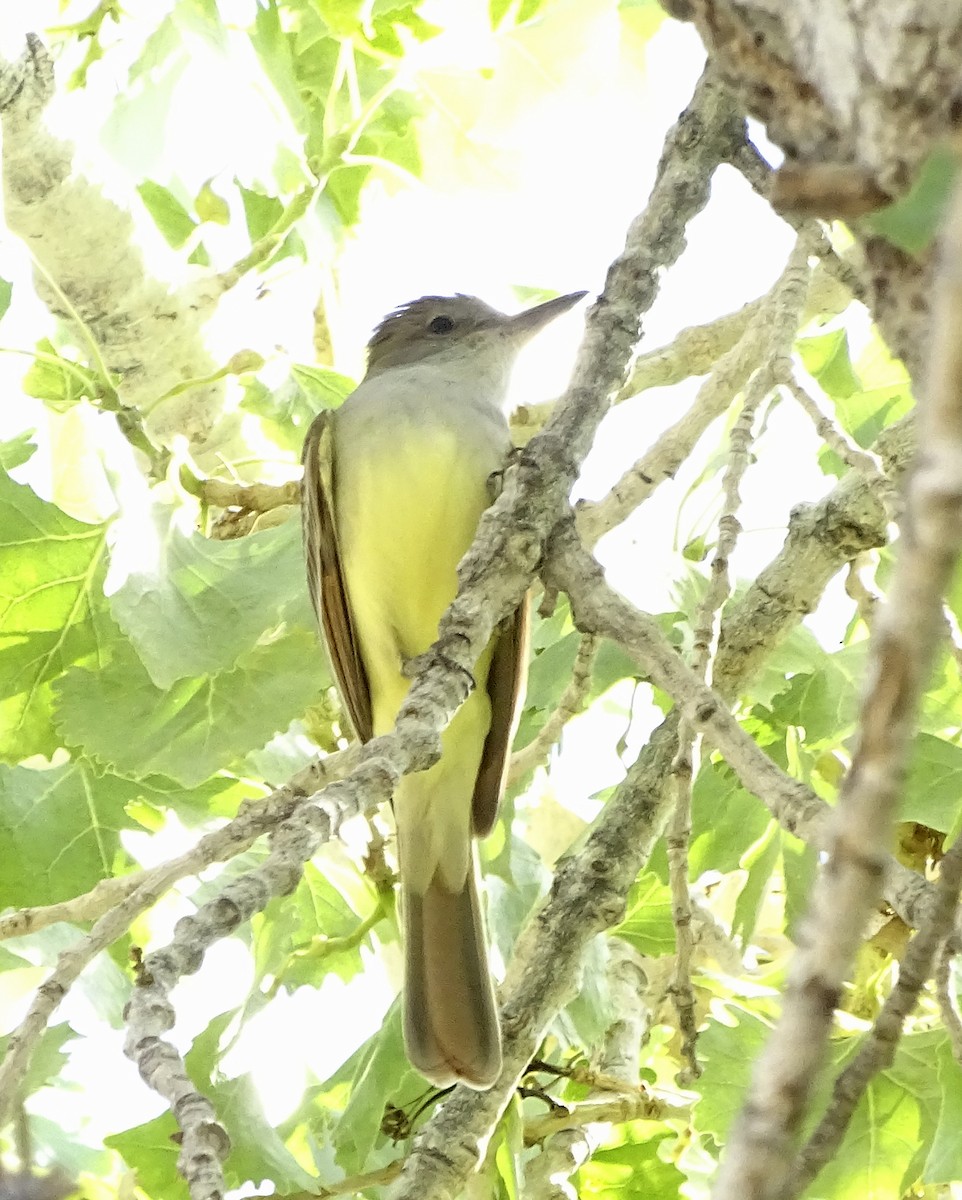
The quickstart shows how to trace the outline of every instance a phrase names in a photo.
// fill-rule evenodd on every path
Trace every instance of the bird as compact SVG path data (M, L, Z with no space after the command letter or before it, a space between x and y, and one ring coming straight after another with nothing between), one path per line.
M361 742L391 731L411 683L410 665L437 640L439 621L458 591L457 569L492 498L492 484L511 450L506 404L510 373L518 350L551 320L572 308L587 293L577 291L507 316L472 295L425 296L400 306L378 324L369 340L364 378L338 409L321 411L308 430L303 449L302 511L309 590L347 714ZM493 635L473 670L474 687L441 735L440 759L428 770L403 775L394 792L404 953L403 1028L408 1061L439 1088L460 1082L480 1091L492 1086L502 1067L501 1035L478 888L477 838L487 836L496 821L526 676L529 611L527 598Z

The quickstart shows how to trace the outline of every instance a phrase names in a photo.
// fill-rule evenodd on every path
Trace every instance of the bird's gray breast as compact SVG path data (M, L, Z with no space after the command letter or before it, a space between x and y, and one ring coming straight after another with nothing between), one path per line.
M447 441L452 435L477 457L478 466L488 474L501 466L510 444L507 420L502 409L507 379L493 372L465 371L460 363L432 362L394 368L362 382L335 414L335 457L343 465L359 454L380 456L400 448L407 441L421 441L435 432Z

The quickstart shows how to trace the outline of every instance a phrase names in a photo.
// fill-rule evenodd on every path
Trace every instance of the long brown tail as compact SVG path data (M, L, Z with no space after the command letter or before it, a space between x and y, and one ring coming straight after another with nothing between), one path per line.
M481 1091L493 1085L501 1069L501 1040L496 1004L488 963L484 926L475 879L476 870L468 869L464 890L452 893L435 877L423 895L404 888L402 899L405 940L404 1036L410 1062L434 1084L443 1087L459 1081Z

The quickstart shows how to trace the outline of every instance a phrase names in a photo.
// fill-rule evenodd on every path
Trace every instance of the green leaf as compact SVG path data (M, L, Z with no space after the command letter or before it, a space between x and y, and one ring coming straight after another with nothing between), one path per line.
M355 387L354 381L332 370L321 367L309 367L299 364L277 390L272 392L256 379L243 381L244 397L241 402L241 408L260 417L267 435L279 446L299 453L309 424L321 409L336 407Z
M730 1126L740 1110L746 1088L750 1080L754 1062L770 1034L771 1026L758 1015L734 1004L717 1005L713 1014L715 1018L699 1036L698 1052L704 1070L698 1086L702 1094L695 1108L696 1127L724 1141Z
M505 961L509 960L521 929L538 900L547 892L552 876L538 853L512 831L510 818L506 817L491 838L480 844L488 903L487 908L489 932L492 942L498 946ZM504 834L503 843L498 852L491 854L502 829Z
M709 761L704 763L692 787L692 831L689 859L691 877L696 878L707 870L726 872L741 868L744 854L764 837L770 821L770 814L761 802L743 788L734 773L724 763ZM662 841L653 854L648 868L666 882L668 873L666 852Z
M510 12L512 16L511 27L519 26L533 19L543 7L545 0L489 0L488 9L490 25L492 29L498 29Z
M109 878L123 861L119 839L120 830L134 827L124 808L134 797L137 789L127 781L98 773L87 764L74 763L44 770L0 767L0 860L6 864L0 878L0 908L53 904L87 891L104 878Z
M63 357L49 339L43 338L37 344L37 355L23 379L23 389L26 394L41 400L54 411L63 412L77 403L83 398L97 398L102 390L102 382L97 375L81 364Z
M788 835L782 835L782 865L785 887L785 905L787 934L794 939L800 923L807 913L812 889L818 872L818 853L814 847Z
M927 157L907 194L891 205L864 218L865 226L910 254L919 255L931 244L939 228L949 200L959 168L958 154L947 145L936 149Z
M672 919L671 891L656 875L646 872L631 887L627 900L627 916L621 924L615 927L614 932L632 945L641 953L647 956L656 957L673 953L675 949L675 932Z
M553 708L570 680L581 637L580 633L572 632L557 639L535 654L530 663L525 701L525 707L548 711Z
M702 536L697 536L685 544L682 548L682 557L686 560L692 562L701 562L705 561L711 547Z
M618 9L620 18L627 29L643 43L647 43L666 21L667 13L658 0L619 0Z
M266 235L274 227L284 211L284 206L280 199L245 187L238 183L244 209L248 232L252 242L256 242Z
M0 945L0 973L11 971L21 971L31 966L27 958L21 956L15 953L4 946Z
M249 33L251 44L258 56L265 73L288 110L290 116L298 130L305 131L308 124L308 111L302 98L301 85L291 47L291 38L282 28L276 0L264 0L258 6L253 30Z
M938 1120L930 1151L923 1170L922 1179L924 1183L936 1185L962 1179L962 1141L957 1134L962 1125L962 1072L952 1053L950 1044L947 1038L937 1050L938 1081L941 1090Z
M192 265L197 265L207 267L211 265L210 256L203 243L199 241L187 258L187 262Z
M757 704L770 706L775 696L786 690L792 676L801 673L811 674L820 668L824 652L818 640L807 626L799 624L772 650L745 688L745 697Z
M425 1083L408 1063L403 1046L400 1002L396 1001L386 1015L380 1031L369 1041L356 1058L357 1063L350 1097L334 1134L335 1148L338 1163L349 1176L364 1170L374 1146L383 1136L381 1129L386 1104L390 1102L399 1105L425 1091Z
M355 388L355 383L351 378L329 368L295 363L291 369L291 377L313 404L315 414L323 409L337 408Z
M13 284L0 276L0 319L6 313L10 306L12 296Z
M614 642L604 639L599 646L593 669L589 700L593 700L602 695L617 683L624 679L638 680L641 676L641 669L638 664L627 652ZM660 617L659 622L662 626L662 631L667 632Z
M609 962L602 939L592 939L585 948L581 962L584 972L578 993L565 1008L556 1025L565 1028L565 1041L576 1045L589 1046L601 1044L615 1016L612 1010L610 991L607 973Z
M923 1161L935 1130L939 1090L931 1070L931 1059L945 1038L941 1031L905 1035L899 1044L893 1065L874 1077L853 1116L840 1151L821 1172L813 1196L897 1196L903 1194L907 1169L920 1155ZM703 1095L695 1107L696 1126L723 1141L740 1108L758 1055L769 1034L770 1025L745 1009L729 1003L723 1010L731 1024L719 1019L700 1035L699 1049L704 1069L699 1085ZM851 1059L862 1039L849 1036L830 1042L830 1076L834 1076ZM811 1108L814 1115L822 1112L830 1084L829 1076L819 1081ZM716 1015L723 1016L722 1008L716 1005Z
M212 1088L212 1098L231 1139L231 1149L225 1167L235 1187L268 1179L281 1195L297 1190L314 1190L315 1178L300 1165L284 1144L266 1117L255 1085L250 1076L243 1076Z
M55 1163L58 1170L69 1179L77 1180L82 1174L101 1179L109 1177L114 1165L109 1154L104 1151L99 1143L93 1146L81 1144L75 1131L66 1126L62 1120L52 1120L31 1110L30 1115L30 1134L31 1148L36 1162Z
M153 832L163 829L166 823L165 813L169 810L175 812L179 820L188 828L207 827L210 817L233 818L241 804L252 796L249 779L235 778L225 773L215 775L193 788L185 788L181 783L159 774L141 777L113 772L98 766L91 766L98 778L106 781L126 797L123 804L131 826ZM77 759L80 764L86 766L85 760Z
M324 194L331 202L342 224L348 227L356 225L360 217L360 193L371 172L371 167L366 164L345 166L335 166L328 179Z
M291 990L304 985L318 987L321 975L333 971L346 983L363 969L360 944L341 949L331 949L331 939L352 939L362 922L378 903L372 888L367 887L367 909L362 915L356 912L328 878L313 863L308 863L293 895L274 900L262 919L255 920L255 960L258 980L270 975L279 978L285 989Z
M171 59L186 59L186 54L181 31L173 14L168 14L159 21L145 41L141 53L130 66L127 79L128 84L134 84L138 79L167 74Z
M231 1189L270 1178L281 1194L313 1188L314 1178L301 1167L265 1117L255 1089L248 1075L222 1081L218 1073L222 1039L227 1028L236 1018L236 1012L219 1014L196 1039L185 1057L185 1065L192 1080L201 1092L209 1097L230 1138L231 1148L225 1166L225 1174ZM173 1137L177 1127L166 1114L157 1120L107 1140L107 1144L128 1157L141 1175L141 1162L149 1164L147 1178L137 1180L165 1200L169 1195L186 1196L185 1192L170 1186L176 1178L176 1146ZM175 1152L173 1157L163 1152L164 1142Z
M943 832L948 831L959 820L962 791L962 749L954 743L926 733L918 733L912 745L909 770L903 793L903 800L900 810L900 819L915 822Z
M824 654L816 674L800 673L794 676L785 691L773 700L771 710L776 728L783 729L791 725L805 729L805 747L810 754L824 748L835 749L853 728L859 700L867 643L859 642L831 654Z
M659 1146L671 1147L675 1140L675 1134L663 1132L655 1123L638 1121L622 1128L629 1136L619 1145L602 1147L594 1152L577 1174L579 1200L676 1200L679 1196L696 1193L683 1190L686 1178L668 1157L659 1152Z
M117 1134L104 1137L104 1145L120 1154L131 1170L136 1172L138 1188L154 1200L190 1200L187 1184L177 1169L179 1150L177 1139L179 1128L174 1116L166 1110L161 1116Z
M226 200L214 192L209 179L202 186L194 202L194 207L200 222L209 222L225 226L230 224L230 209Z
M403 27L407 33L421 43L441 33L441 27L430 23L416 11L418 3L410 1L401 3L396 0L375 0L372 13L370 44L379 52L401 59L406 52L405 39L399 34L399 27Z
M111 612L136 649L154 684L162 690L183 679L211 674L232 666L261 640L273 637L285 622L313 631L315 620L307 597L299 524L294 521L238 539L213 541L197 533L186 535L179 530L174 509L156 507L153 512L158 552L149 566L132 572L110 598Z
M855 391L847 397L836 398L835 411L843 426L862 448L870 448L882 430L910 412L914 406L910 383L906 382Z
M182 679L166 690L156 688L129 643L118 637L110 663L96 674L79 668L69 671L58 684L58 721L66 739L85 748L88 754L116 767L120 772L143 776L161 773L191 788L265 743L319 698L325 674L316 637L305 630L292 630L240 657L235 668L209 677Z
M36 435L36 430L27 430L6 441L0 441L0 469L8 473L28 461L36 451L37 445L33 439Z
M32 1056L22 1086L22 1094L27 1097L55 1080L68 1060L68 1055L63 1052L63 1048L67 1043L76 1039L77 1036L67 1022L46 1028ZM10 1041L10 1037L0 1037L0 1061L2 1061Z
M815 378L826 393L834 399L845 398L860 388L860 382L851 363L847 330L842 326L814 336L797 339L795 346L807 371Z
M848 432L859 446L869 449L883 429L911 411L914 406L910 385L908 381L864 390L859 389L846 396L836 396L834 401L835 415L844 430ZM819 462L823 470L840 478L849 470L834 451L824 446L819 453Z
M761 840L749 849L749 853L742 858L742 864L747 870L747 878L736 902L731 932L744 944L749 944L754 934L760 911L769 893L769 887L773 874L781 859L781 836L779 826L772 818Z
M194 231L197 224L185 207L170 190L151 180L146 180L136 188L142 200L158 228L170 246L176 249L184 245Z
M937 1125L940 1090L933 1064L945 1040L941 1030L904 1035L899 1043L893 1065L875 1075L854 1114L838 1153L819 1175L813 1189L815 1196L901 1196L915 1183L927 1157ZM854 1051L856 1039L847 1038L831 1047L834 1070L846 1064Z
M333 35L342 38L349 38L360 30L362 12L365 7L363 0L316 0L319 14Z
M36 753L49 757L61 743L52 725L52 683L73 665L95 666L102 658L102 642L109 620L103 595L106 526L83 524L41 499L30 488L13 482L5 471L0 471L0 755L3 761L15 763Z

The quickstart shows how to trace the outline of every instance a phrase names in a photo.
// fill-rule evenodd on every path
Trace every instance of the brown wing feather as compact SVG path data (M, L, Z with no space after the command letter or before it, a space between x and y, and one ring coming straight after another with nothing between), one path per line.
M472 801L472 822L475 835L484 838L491 830L495 822L507 771L509 756L520 713L526 678L530 628L530 597L526 596L520 607L499 635L494 651L488 678L488 688L492 711L491 725L485 743Z
M373 737L370 691L354 630L349 602L341 565L334 513L334 495L333 412L323 412L312 422L303 449L302 514L309 589L341 695L358 738L363 742Z

